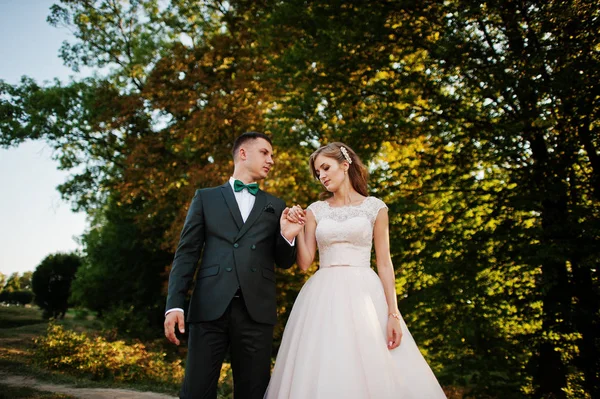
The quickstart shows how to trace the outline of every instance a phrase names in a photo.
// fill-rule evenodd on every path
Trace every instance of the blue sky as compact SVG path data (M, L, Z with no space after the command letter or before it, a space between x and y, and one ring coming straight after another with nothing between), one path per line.
M80 247L74 238L83 234L86 227L85 214L75 214L70 209L70 204L62 200L56 187L67 179L69 172L57 170L58 163L52 160L52 148L42 142L27 142L17 147L0 150L0 272L8 275L15 272L33 271L46 255L61 251L70 251ZM57 0L0 0L0 79L12 84L17 83L22 75L26 75L40 82L49 81L56 77L65 82L75 73L65 66L57 55L63 40L73 40L68 30L50 26L46 21L49 9Z

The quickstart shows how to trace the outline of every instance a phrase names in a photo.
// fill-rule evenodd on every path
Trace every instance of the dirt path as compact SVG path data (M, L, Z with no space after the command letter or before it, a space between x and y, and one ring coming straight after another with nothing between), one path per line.
M164 394L149 392L145 392L123 389L99 388L80 388L64 385L60 385L43 382L30 377L21 376L8 374L0 371L0 383L13 386L26 387L50 392L66 394L79 398L86 399L135 399L139 398L144 399L171 399L175 397Z

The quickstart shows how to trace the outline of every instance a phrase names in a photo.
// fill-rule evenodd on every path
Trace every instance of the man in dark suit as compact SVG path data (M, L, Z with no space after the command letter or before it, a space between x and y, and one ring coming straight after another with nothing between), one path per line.
M262 133L246 132L236 139L233 147L234 169L233 176L222 186L197 190L190 206L170 273L165 321L165 336L172 342L178 345L175 328L184 333L184 304L186 295L195 276L195 286L186 316L189 324L188 351L184 382L180 394L180 398L216 398L217 382L226 351L230 349L236 399L262 399L270 377L271 354L273 327L276 322L276 295L274 266L289 268L295 261L295 237L302 226L288 222L286 218L288 211L283 201L259 189L256 182L265 178L273 164L271 139Z

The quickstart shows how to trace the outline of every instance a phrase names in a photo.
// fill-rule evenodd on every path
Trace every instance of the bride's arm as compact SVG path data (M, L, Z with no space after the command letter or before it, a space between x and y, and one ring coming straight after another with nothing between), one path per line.
M316 229L316 221L313 212L310 210L306 210L304 228L300 232L296 238L297 252L296 262L301 270L305 271L310 267L314 260L317 245L315 233Z
M383 286L388 307L388 344L391 350L399 345L402 334L400 327L399 314L395 284L395 275L390 253L389 238L389 220L387 208L382 208L378 213L375 223L374 230L374 241L376 256L377 271Z

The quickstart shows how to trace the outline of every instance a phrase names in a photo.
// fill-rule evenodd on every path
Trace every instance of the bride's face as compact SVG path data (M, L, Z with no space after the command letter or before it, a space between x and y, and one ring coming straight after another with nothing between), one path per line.
M343 183L346 178L345 170L347 170L347 163L339 163L337 159L336 159L319 154L315 159L314 164L315 169L320 181L329 192L336 192Z

